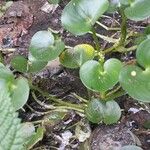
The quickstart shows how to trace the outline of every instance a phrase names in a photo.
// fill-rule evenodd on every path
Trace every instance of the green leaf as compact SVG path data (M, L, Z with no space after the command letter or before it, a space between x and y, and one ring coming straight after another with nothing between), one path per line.
M29 53L28 62L28 72L33 72L31 73L36 72L37 72L41 70L46 66L48 62L44 61L40 61L36 59L30 54Z
M0 64L0 80L5 80L8 85L8 86L14 82L14 76L12 72L8 69L1 63Z
M128 66L126 66L121 70L119 80L121 85L125 91L127 91L128 94L133 98L143 102L150 102L150 71L146 70L142 70L140 67L132 65Z
M44 133L44 129L41 127L39 127L36 132L35 134L34 134L30 137L25 145L26 149L28 150L32 148L33 148L34 145L43 139Z
M29 88L28 81L24 78L20 78L15 80L13 75L11 71L6 68L3 64L0 64L0 81L4 81L6 84L7 88L8 88L10 93L11 93L12 102L16 110L17 110L23 106L26 102L28 100L29 92Z
M119 150L143 150L143 149L137 146L133 145L126 145L128 146L124 146Z
M20 118L19 120L18 115L15 111L11 102L11 101L8 90L7 89L4 85L4 84L1 83L0 86L0 121L0 132L1 130L0 137L0 150L24 150L24 148L23 144L25 143L26 139L23 132L22 131L22 124L20 122Z
M142 44L140 43L147 39L147 35L142 34L142 35L136 38L134 42L135 46L136 45Z
M90 101L88 105L88 106L85 111L86 115L86 116L88 119L90 121L94 123L100 123L102 121L106 124L110 124L117 123L118 119L119 120L121 116L121 110L119 106L114 100L108 101L107 102L98 100L99 99L95 99L91 101Z
M133 0L135 1L131 2L130 6L125 9L125 14L127 17L128 18L135 21L140 21L145 19L149 17L150 15L150 0Z
M24 72L22 73L27 72L27 66L28 60L24 57L20 55L16 55L18 56L13 57L11 61L11 66L15 69L20 72Z
M108 0L87 0L71 0L64 9L62 14L61 21L64 28L70 32L75 35L82 35L90 31L92 27L99 18L108 8L109 4Z
M147 39L141 43L138 47L136 53L136 57L138 62L142 67L146 68L150 68L150 39Z
M150 58L150 39L147 39L139 45L137 50L136 52L137 62L138 62L140 66L131 65L127 66L124 67L121 71L119 78L120 83L125 91L127 91L129 95L133 98L143 102L150 102Z
M43 61L39 61L34 58L30 53L28 59L27 59L23 56L19 55L14 57L11 61L11 66L18 71L23 73L30 72L37 72L41 70L46 66L48 62Z
M118 60L113 58L108 60L104 63L104 66L103 66L98 62L94 60L88 61L81 66L80 71L80 78L84 85L88 88L94 91L103 92L104 92L110 89L118 82L119 78L119 74L122 67L122 63Z
M145 127L143 128L150 129L150 120L146 120L143 125Z
M130 0L119 0L121 4L121 5L129 5L131 2L129 2ZM132 1L132 0L131 0Z
M68 49L63 52L60 56L59 59L62 65L68 68L76 68L81 67L82 64L89 60L93 59L95 54L95 50L94 49L91 45L87 44L81 44L76 46L72 49Z
M150 34L150 25L148 25L144 30L144 35L149 36Z
M144 30L143 34L142 34L135 39L135 45L139 45L140 44L147 39L150 39L150 26L147 26Z
M11 92L12 92L11 96L13 105L15 109L16 110L17 110L23 107L26 102L27 102L29 95L29 87L27 79L26 79L22 77L23 78L20 78L16 79L14 86L14 87Z
M55 42L54 37L50 31L38 31L40 32L35 33L33 37L32 38L31 43L29 49L29 50L32 56L39 61L49 61L54 59L57 58L64 49L65 45L64 44L61 40L56 40Z
M120 5L119 0L110 0L109 3L109 7L107 11L108 13L112 13L116 11L117 11L117 10L119 6Z

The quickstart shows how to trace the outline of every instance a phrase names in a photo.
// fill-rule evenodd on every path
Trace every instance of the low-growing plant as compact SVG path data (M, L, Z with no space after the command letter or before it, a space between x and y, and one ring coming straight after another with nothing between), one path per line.
M115 100L121 96L127 94L139 102L148 103L150 102L150 44L149 27L147 27L143 33L134 32L129 28L127 28L127 19L135 21L142 21L150 16L150 0L91 0L71 0L65 7L62 13L61 20L63 28L76 36L81 36L87 34L87 33L92 35L94 40L93 43L94 46L84 43L71 47L66 46L59 36L59 35L50 31L40 31L34 34L31 40L28 58L19 55L14 57L11 61L11 66L16 70L24 74L26 77L20 77L16 79L12 73L6 67L1 64L0 67L0 77L5 83L8 88L14 109L17 110L23 106L28 99L30 85L31 90L37 90L41 94L54 102L54 105L49 108L58 112L71 109L84 116L90 121L94 123L99 123L103 122L106 124L110 124L117 123L121 116L121 108ZM77 95L75 95L82 103L79 105L63 101L48 93L40 89L32 84L32 75L45 67L49 61L56 59L59 56L60 63L65 67L73 69L79 68L79 75L82 82L87 89L95 93L87 100ZM117 11L121 14L121 26L118 28L109 28L98 21L106 11L112 12ZM123 53L127 53L136 50L135 55L135 61L129 61L132 63L125 62L116 58L112 58L106 59L106 56L116 52ZM120 35L119 39L115 39L96 33L95 23L108 30L119 31ZM114 44L106 49L102 48L98 38L101 38ZM133 45L130 48L129 45Z

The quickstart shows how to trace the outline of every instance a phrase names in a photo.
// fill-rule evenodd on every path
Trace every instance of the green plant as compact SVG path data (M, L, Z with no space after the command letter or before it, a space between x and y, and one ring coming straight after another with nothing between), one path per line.
M43 138L44 129L39 127L35 133L35 126L30 123L21 123L21 121L18 117L18 113L15 111L23 107L26 102L27 102L29 95L29 86L28 81L26 78L22 77L15 78L15 77L12 72L1 63L0 64L0 114L0 127L1 131L0 140L0 150L8 150L8 149L12 150L16 150L31 149L37 142Z
M143 34L135 33L129 29L127 31L127 18L136 21L142 20L150 16L150 8L149 10L150 0L120 0L116 1L100 0L94 0L90 1L84 0L71 0L64 9L61 18L61 20L63 27L74 35L79 36L83 35L87 33L92 34L94 41L93 43L94 47L88 44L82 43L73 47L67 47L59 37L59 35L50 31L39 31L32 37L30 45L28 58L19 55L14 57L11 62L11 66L18 71L26 74L31 90L36 90L45 97L54 102L54 105L50 107L51 111L66 111L70 109L77 111L78 113L86 116L91 122L96 123L103 122L107 124L117 123L121 115L121 110L118 104L115 100L116 98L126 94L141 102L150 102L150 60L150 45L149 32L148 27ZM82 97L76 96L82 103L79 105L65 102L46 92L41 90L32 84L32 74L41 70L46 66L48 62L57 58L58 56L61 64L68 68L80 68L79 73L82 83L90 90L96 93L96 97L94 96L88 100L83 99ZM11 100L16 111L26 103L29 93L29 89L26 78L15 79L13 74L1 64L0 79L4 80L11 94ZM117 11L121 14L121 28L109 28L97 21L108 9L110 11L108 12ZM106 56L111 53L119 52L120 53L126 53L130 51L136 50L136 62L133 64L129 64L118 59L112 58L106 60ZM120 30L120 38L116 39L98 34L94 26L95 23L103 27L108 30ZM101 48L98 38L102 38L107 41L114 44L110 47L106 49ZM131 39L131 37L139 41L135 46ZM20 86L26 91L22 93ZM130 42L131 47L127 47ZM20 91L16 90L14 89L19 89Z
M10 149L13 150L17 149L19 150L23 149L23 145L25 141L25 138L22 131L22 126L19 119L17 118L17 114L14 109L10 98L8 90L5 86L4 82L2 81L0 81L0 91L1 89L0 96L0 118L1 116L0 123L0 127L1 131L0 138L0 150L6 150Z
M74 104L62 103L62 105L66 105L82 112L86 109L85 113L88 119L93 122L98 123L102 121L107 124L116 123L119 119L121 115L121 111L118 104L114 100L115 98L128 93L132 97L142 102L149 102L149 92L150 88L149 69L150 61L149 63L150 42L148 34L148 27L143 34L133 33L132 31L127 31L127 26L126 24L127 18L137 21L142 20L150 16L150 13L146 6L150 4L148 0L140 1L126 1L122 0L118 1L98 0L89 1L83 0L71 0L63 10L61 19L63 27L74 35L83 35L90 32L93 36L95 47L88 44L84 44L76 45L75 47L65 48L65 44L61 40L57 34L52 34L51 31L40 31L35 34L32 39L29 48L29 57L27 59L22 56L15 56L11 62L12 66L17 70L24 73L30 73L39 71L46 66L47 62L59 57L61 64L69 68L80 68L79 72L82 83L89 89L94 92L99 93L99 97L89 102L87 100L81 104L81 107ZM122 17L120 38L116 40L115 44L111 47L107 49L101 49L98 39L100 35L96 33L94 25L104 12L111 9L113 5L113 10L118 10ZM115 58L111 58L105 61L105 56L109 53L118 52L125 53L131 50L136 50L137 47L136 55L137 63L133 65L129 65ZM142 41L139 45L134 45L130 48L126 48L126 45L132 42L127 38L132 37L144 37ZM52 96L53 102L61 103ZM112 108L117 109L112 115ZM103 36L105 40L109 41L110 39ZM117 119L112 119L115 115ZM82 105L84 105L84 109L82 109ZM140 10L138 12L134 10Z
M19 109L27 102L29 94L29 87L27 79L23 77L18 77L20 78L15 79L15 77L12 72L8 69L1 63L0 64L0 81L4 81L6 86L7 86L8 90L10 93L11 100L13 105L16 111L17 110Z

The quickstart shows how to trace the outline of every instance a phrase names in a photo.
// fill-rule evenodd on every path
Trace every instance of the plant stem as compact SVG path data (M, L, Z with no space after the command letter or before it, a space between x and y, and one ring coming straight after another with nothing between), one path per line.
M81 97L75 93L72 93L73 96L77 98L80 102L88 103L88 100L85 99Z
M124 48L125 44L125 43L127 35L127 19L124 13L124 9L122 8L121 7L120 12L122 18L121 27L121 36L119 42L114 44L113 46L103 51L104 54L106 54L115 50L121 46L123 46Z
M121 39L120 37L119 45L125 46L124 45L126 39L127 33L127 19L125 15L123 7L122 9L121 7L120 12L122 18L121 27Z
M71 110L74 110L81 113L84 113L84 109L82 108L77 108L69 106L60 106L55 108L57 109L55 110L60 109L64 109L69 110L67 109Z
M31 89L38 91L38 92L44 96L49 100L53 100L51 101L58 103L56 104L62 105L67 108L67 107L70 108L75 109L73 110L77 109L75 110L80 110L80 113L82 109L84 111L85 106L86 108L86 104L74 104L63 101L62 100L62 99L57 98L53 95L52 95L47 92L42 91L41 89L36 86L35 86L31 84L30 85Z
M103 54L107 54L113 51L119 47L119 45L120 44L116 43L114 45L102 51Z
M110 97L109 96L114 94L115 93L120 90L121 86L120 85L114 89L106 94L106 97Z
M119 31L121 29L119 28L111 28L110 26L110 28L98 21L96 23L100 26L107 30L108 31Z
M96 32L96 36L110 43L114 43L118 42L118 39L116 39L102 35L101 35L97 33Z
M126 48L126 52L132 51L136 50L138 46L136 45L133 46L128 48Z
M0 53L0 62L3 63L4 63L4 61L1 51Z
M117 91L117 92L112 94L108 96L106 96L105 100L107 101L112 100L121 96L125 95L127 93L123 90L119 90L121 91Z
M100 99L105 100L106 94L106 92L101 92L100 95Z
M115 43L119 41L119 39L115 39L111 37L107 37L107 36L96 33L96 36L110 43ZM93 34L91 31L88 33Z
M39 100L38 99L35 94L36 93L32 92L32 96L37 103L38 104L46 109L56 109L56 107L52 105L48 105L44 103Z
M92 35L96 46L96 50L99 51L100 51L100 45L98 39L96 35L96 31L94 27L92 29Z

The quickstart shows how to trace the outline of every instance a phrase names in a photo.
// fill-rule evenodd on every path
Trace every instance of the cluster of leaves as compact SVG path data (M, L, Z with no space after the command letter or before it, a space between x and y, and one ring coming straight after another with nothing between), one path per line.
M18 77L20 78L15 79L15 77L12 72L1 63L0 64L0 81L4 81L5 84L8 89L8 91L10 94L11 99L13 106L15 109L16 110L20 109L25 104L28 99L29 93L29 88L28 81L27 79L23 77Z
M11 66L18 71L24 73L29 73L29 74L40 71L46 66L48 62L59 57L60 63L64 66L72 69L79 68L79 73L81 81L91 91L100 93L99 98L94 98L87 103L87 107L84 108L86 116L91 122L96 123L105 122L103 123L109 124L116 123L120 118L121 114L121 110L118 104L113 98L118 91L112 92L116 84L120 84L123 90L123 94L127 93L133 98L142 102L150 102L150 64L150 41L149 36L143 35L144 39L138 46L136 53L136 64L128 65L115 58L111 58L105 61L105 53L99 49L101 48L95 37L96 48L88 44L79 44L74 47L66 48L64 42L56 35L49 31L39 31L32 37L30 45L28 58L19 55L14 57L11 62ZM99 18L107 11L118 10L122 12L123 22L126 22L126 18L136 21L142 20L150 16L150 1L148 0L110 0L94 0L90 1L84 0L71 0L65 7L62 14L61 19L62 24L65 29L75 35L81 36L92 31L94 36L94 25ZM25 104L28 98L29 92L29 87L27 79L20 77L16 79L12 73L4 65L0 64L0 81L2 80L7 88L10 96L9 101L11 100L14 110L17 110ZM126 32L123 24L121 31L122 36L117 44L122 47L126 38ZM59 1L48 0L52 3L58 3Z
M6 80L11 76L10 71L6 70L2 64L0 69L4 71L2 73L1 71L0 82L0 130L0 150L24 150L32 148L33 145L43 138L43 132L44 132L43 128L38 128L36 133L35 131L35 127L30 123L21 123L21 121L18 117L18 113L16 112L16 108L17 109L23 105L20 100L20 98L22 98L24 102L25 97L26 97L23 92L21 93L20 92L20 90L18 92L15 90L10 90L12 80ZM14 85L18 88L23 89L21 88L25 88L25 94L28 94L26 93L27 91L28 93L26 80L22 79L18 79ZM18 94L22 94L24 95L22 96ZM6 78L2 78L4 77L4 74Z
M150 101L149 97L150 83L149 77L150 73L149 65L150 66L149 56L150 48L150 40L148 37L143 41L139 45L136 52L137 63L134 65L127 65L115 58L111 58L104 62L105 55L101 53L100 49L97 47L95 48L88 44L83 44L77 45L72 48L65 48L65 45L58 36L53 35L50 31L38 31L32 38L29 48L29 55L27 59L22 56L16 56L12 59L11 63L14 68L19 71L25 73L29 73L36 72L40 70L45 67L48 62L58 57L62 65L68 68L80 68L79 72L82 83L89 89L95 92L99 92L101 95L105 95L109 90L113 89L115 85L119 82L123 89L133 98L143 102L148 102ZM122 0L118 1L114 1L102 0L101 1L97 0L90 1L82 0L71 0L64 9L61 17L61 21L64 28L70 32L75 35L83 35L93 30L93 26L103 13L112 8L112 5L115 6L115 10L121 9L127 18L137 21L142 20L150 16L149 8L148 10L147 7L149 5L150 1L146 0L142 1L126 1ZM108 124L114 123L118 121L121 115L121 112L119 106L113 99L101 96L99 100L95 99L89 102L88 106L85 112L89 120L96 123L102 121ZM117 111L112 114L114 108Z

